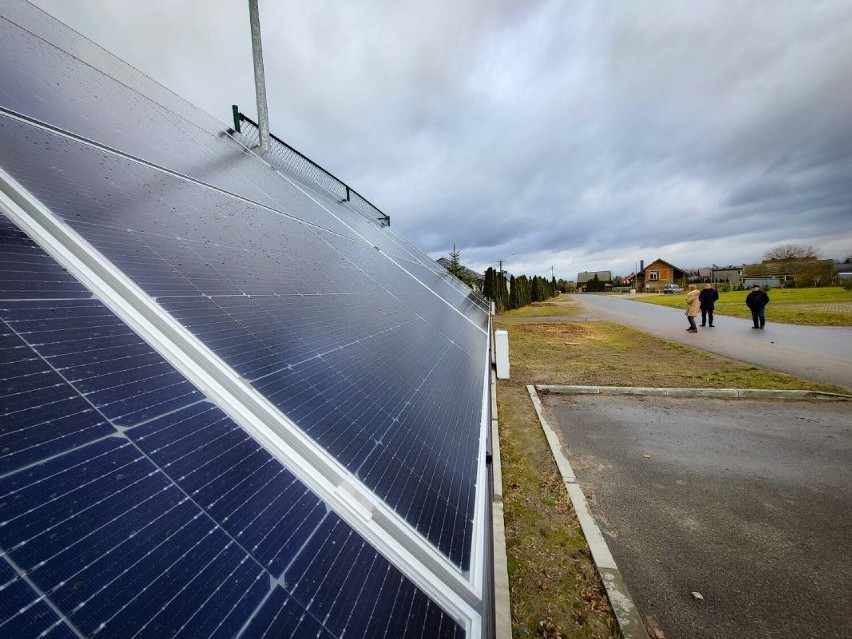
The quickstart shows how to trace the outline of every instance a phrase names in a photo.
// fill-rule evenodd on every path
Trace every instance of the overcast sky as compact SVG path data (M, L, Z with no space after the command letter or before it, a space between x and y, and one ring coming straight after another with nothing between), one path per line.
M713 0L545 1L523 0L374 0L294 2L259 0L272 132L339 176L391 216L393 227L437 258L458 246L464 264L480 270L502 259L511 272L574 278L579 270L608 270L627 275L639 261L661 258L682 268L758 261L764 250L783 242L813 244L823 257L842 258L852 254L852 3L848 0ZM256 114L247 0L34 0L37 5L226 123L233 102L252 118Z

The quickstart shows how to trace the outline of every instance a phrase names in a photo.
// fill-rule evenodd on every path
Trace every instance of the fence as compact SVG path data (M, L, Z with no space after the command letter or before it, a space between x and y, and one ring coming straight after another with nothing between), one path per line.
M384 227L390 226L390 217L341 180L274 135L270 134L270 149L264 158L277 169L313 187L318 187L342 203L346 203L349 208L374 223ZM257 123L241 113L235 105L233 109L234 121L234 131L243 137L248 146L253 147L260 145L259 129Z

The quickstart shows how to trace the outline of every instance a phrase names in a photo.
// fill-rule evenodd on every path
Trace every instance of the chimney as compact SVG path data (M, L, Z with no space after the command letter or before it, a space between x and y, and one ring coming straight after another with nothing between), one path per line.
M640 272L644 271L644 260L640 260L640 264L639 271Z

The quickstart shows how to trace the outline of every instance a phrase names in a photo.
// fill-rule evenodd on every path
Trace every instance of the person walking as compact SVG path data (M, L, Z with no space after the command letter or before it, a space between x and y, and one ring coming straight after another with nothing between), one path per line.
M751 311L753 322L753 329L763 329L765 325L765 307L771 301L768 295L758 284L752 285L752 291L746 296L745 303Z
M698 333L695 318L698 314L700 309L699 292L695 284L690 284L688 288L688 292L686 296L686 303L687 307L685 313L690 326L687 330L689 332Z
M707 320L709 317L709 327L714 327L713 321L714 305L719 297L718 292L714 289L712 284L706 283L703 290L699 293L699 298L701 314L701 326L703 327L707 324Z

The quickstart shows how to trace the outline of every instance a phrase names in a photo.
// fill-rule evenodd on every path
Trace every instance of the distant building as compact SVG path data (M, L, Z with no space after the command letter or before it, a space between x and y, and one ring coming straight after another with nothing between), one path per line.
M728 284L733 288L740 288L742 283L743 270L743 266L733 266L733 265L721 267L713 265L711 269L711 282L715 284Z
M838 284L842 284L852 279L852 258L848 258L842 261L838 260L834 261L834 279Z
M637 275L637 290L645 292L661 292L665 284L683 283L688 275L686 271L675 266L661 259L657 259L644 268L644 260L640 269Z
M578 272L577 287L581 292L598 292L607 291L612 288L612 275L611 271L599 271L595 272Z
M597 276L597 279L602 282L610 282L613 280L611 271L586 272L582 272L578 273L577 282L578 287L580 287L592 280Z

